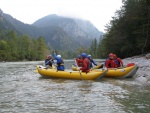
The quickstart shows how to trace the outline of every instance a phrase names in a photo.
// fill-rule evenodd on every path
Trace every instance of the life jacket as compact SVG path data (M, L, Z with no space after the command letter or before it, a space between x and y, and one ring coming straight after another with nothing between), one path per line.
M62 58L60 58L60 62L56 64L59 66L63 66L64 64L64 62Z
M90 69L90 65L91 61L87 58L86 57L83 61L86 59L88 60L88 64L87 69L88 71ZM83 62L83 66L84 68L84 64Z
M76 59L76 62L79 67L82 67L83 65L83 60L81 59Z
M108 67L113 67L111 65L111 61L108 65Z
M51 59L49 62L49 66L53 67L52 66L53 62Z
M116 65L119 66L120 66L120 63L117 57L115 60L114 60Z
M109 58L106 62L106 65L104 65L108 68L116 68L117 67L114 60L110 59Z
M47 65L52 66L53 60L54 59L46 59L45 61L45 65Z

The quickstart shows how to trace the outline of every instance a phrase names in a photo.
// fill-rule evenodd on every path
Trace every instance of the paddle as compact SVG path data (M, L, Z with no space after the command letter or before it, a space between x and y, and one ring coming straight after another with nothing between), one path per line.
M46 64L47 64L50 62L52 63L52 67L51 65L50 68L51 69L55 69L57 66L54 61L55 60L50 60L45 63ZM50 65L48 65L47 69L49 66Z
M75 58L75 63L77 67L77 71L78 70L80 74L81 80L83 80L82 77L82 75L78 66L77 63L76 59Z
M33 71L36 73L38 73L38 70L36 66L36 70Z
M46 65L50 62L52 62L52 60L50 60L45 63Z

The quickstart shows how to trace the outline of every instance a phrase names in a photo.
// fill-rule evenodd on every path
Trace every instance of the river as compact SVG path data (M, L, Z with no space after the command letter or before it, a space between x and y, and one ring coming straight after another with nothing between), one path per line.
M139 85L135 78L122 79L104 78L98 81L84 80L79 80L57 79L48 79L42 78L39 74L35 72L35 68L37 64L43 64L43 62L5 62L0 64L0 113L146 113L150 112L150 86L143 86ZM65 60L66 69L69 69L74 62L71 60Z

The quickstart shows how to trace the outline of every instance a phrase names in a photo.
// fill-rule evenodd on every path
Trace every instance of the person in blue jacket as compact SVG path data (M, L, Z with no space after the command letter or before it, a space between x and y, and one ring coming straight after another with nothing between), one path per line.
M90 61L90 68L93 68L93 64L92 66L93 63L96 67L97 65L93 59L92 59L91 55L88 55L87 57Z
M56 53L54 53L54 57L57 61L57 70L64 71L65 70L64 63L63 58L62 60L61 55L56 55Z
M52 68L52 66L54 62L51 55L47 55L46 59L45 60L45 65L48 69L48 67L51 68Z

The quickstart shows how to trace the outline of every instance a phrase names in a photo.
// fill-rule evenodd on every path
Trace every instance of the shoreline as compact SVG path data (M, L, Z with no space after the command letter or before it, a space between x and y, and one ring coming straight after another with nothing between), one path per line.
M136 56L131 57L123 59L122 60L124 64L125 65L129 63L135 63L139 68L136 74L138 76L135 76L135 80L139 83L143 84L144 85L150 85L150 52L149 54Z

